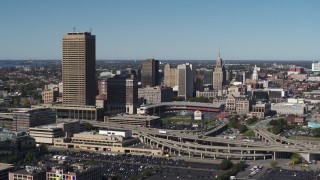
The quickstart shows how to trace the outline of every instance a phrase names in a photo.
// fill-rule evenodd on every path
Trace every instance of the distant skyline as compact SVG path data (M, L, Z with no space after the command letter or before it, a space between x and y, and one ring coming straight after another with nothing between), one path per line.
M215 60L220 49L222 59L230 60L311 60L318 61L320 57L320 9L320 0L271 0L267 1L245 0L239 1L233 0L163 0L159 1L143 0L96 0L92 1L76 0L65 1L17 0L1 1L0 12L1 25L0 46L0 60L13 59L62 59L62 36L68 32L72 32L74 27L79 31L88 31L92 30L92 34L96 35L96 59L114 60L118 59L131 60L141 60L149 58L164 60Z

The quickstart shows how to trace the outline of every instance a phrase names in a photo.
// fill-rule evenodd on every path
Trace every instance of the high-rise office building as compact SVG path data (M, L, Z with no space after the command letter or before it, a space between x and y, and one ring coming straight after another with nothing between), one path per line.
M110 111L117 112L121 112L131 114L135 114L137 110L138 104L138 84L136 80L131 78L124 78L117 76L115 76L115 77L107 79L107 109L109 113Z
M220 52L219 55L216 60L216 66L214 70L213 77L213 84L214 88L218 90L218 95L220 96L222 95L223 85L225 85L226 77L226 73L224 65L222 63L222 58L220 56Z
M187 63L185 64L178 65L177 70L178 68L178 95L179 97L183 97L186 99L193 96L193 87L194 85L192 64Z
M151 59L147 59L142 62L141 82L142 87L145 87L149 85L151 87L152 87L156 86L160 84L159 81L159 61L157 60Z
M95 40L95 36L88 32L73 32L67 34L63 36L63 51L62 66L63 94L63 104L68 105L95 105L95 98L97 93L97 89L95 73L96 59Z
M164 86L168 87L172 87L172 88L176 86L178 86L178 73L177 68L173 68L169 65L171 64L166 64L164 67Z

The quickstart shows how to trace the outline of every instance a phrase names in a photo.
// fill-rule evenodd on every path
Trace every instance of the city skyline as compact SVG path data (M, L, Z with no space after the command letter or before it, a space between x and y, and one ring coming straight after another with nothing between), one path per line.
M97 1L93 3L69 2L45 2L38 1L27 2L15 1L4 2L0 9L3 24L0 54L0 60L39 59L61 59L62 44L58 41L64 33L73 31L74 26L77 32L92 31L97 37L97 59L113 60L117 59L132 60L141 60L151 58L162 60L214 60L220 49L223 59L228 60L312 60L317 61L319 57L318 33L320 26L317 21L320 17L320 12L316 10L320 3L314 0L306 1L277 1L259 2L248 0L239 2L211 1L166 1L152 2L141 0L133 2L129 1Z

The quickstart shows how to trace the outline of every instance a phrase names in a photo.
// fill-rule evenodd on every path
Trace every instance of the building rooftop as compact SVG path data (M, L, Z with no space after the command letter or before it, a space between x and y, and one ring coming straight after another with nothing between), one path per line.
M43 171L45 171L40 168L41 167L30 166L26 166L26 168L24 169L22 169L12 172L16 174L30 175L35 174L39 172Z
M91 32L68 32L67 35L91 35Z
M11 168L13 168L13 165L12 164L0 163L0 171Z
M152 108L160 106L192 106L199 107L216 108L220 108L221 106L221 104L217 103L206 103L192 102L176 101L174 102L164 102L156 104L146 105L147 108Z
M289 106L300 107L304 107L307 106L303 103L272 103L272 105L281 106Z
M115 117L110 117L109 120L116 120L120 119L125 120L142 120L140 121L151 120L158 119L161 117L157 116L147 116L135 114L131 115L123 114L124 115L113 116Z

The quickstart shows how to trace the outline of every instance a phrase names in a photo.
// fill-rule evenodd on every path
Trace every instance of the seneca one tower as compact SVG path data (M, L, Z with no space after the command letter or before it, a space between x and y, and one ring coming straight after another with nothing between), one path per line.
M97 90L95 73L96 59L95 40L95 36L88 32L73 32L67 34L63 36L63 47L62 70L63 92L63 104L68 105L95 105L95 98Z

